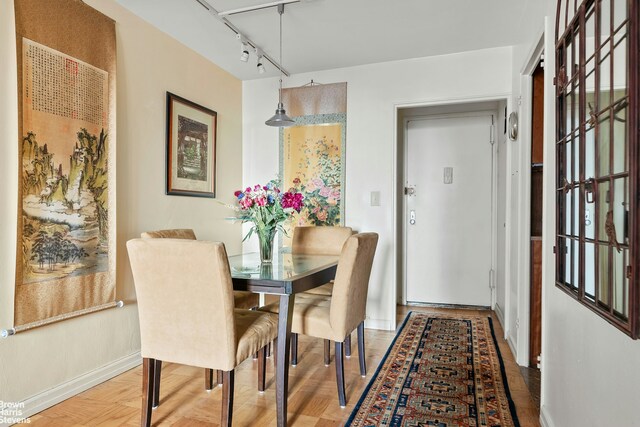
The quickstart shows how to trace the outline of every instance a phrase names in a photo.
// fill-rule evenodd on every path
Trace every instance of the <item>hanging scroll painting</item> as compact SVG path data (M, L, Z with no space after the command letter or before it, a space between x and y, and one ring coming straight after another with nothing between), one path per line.
M19 114L21 183L19 191L18 241L14 325L26 329L115 305L115 22L78 0L55 0L55 6L38 0L15 0L18 60Z
M290 117L295 121L295 125L280 129L280 166L284 189L293 187L304 195L304 208L289 226L283 242L285 246L289 244L292 228L296 226L335 226L344 224L345 149L346 137L346 83L306 86L283 90L283 100Z

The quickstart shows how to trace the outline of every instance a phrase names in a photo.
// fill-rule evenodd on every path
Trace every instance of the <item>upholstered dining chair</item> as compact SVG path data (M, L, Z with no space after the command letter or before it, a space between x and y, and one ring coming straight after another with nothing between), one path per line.
M219 370L223 372L221 425L231 426L232 421L234 386L234 368L258 350L263 368L265 357L265 346L277 336L278 317L270 313L234 308L233 286L225 247L223 243L166 238L162 239L136 239L128 241L127 245L138 303L143 366L142 426L151 425L152 399L156 378L154 371L157 360Z
M293 232L291 249L293 253L315 255L340 255L343 246L345 242L353 233L352 227L336 226L299 226L294 228ZM318 295L331 296L333 288L333 280L331 282L307 291L301 295ZM291 340L291 362L293 366L297 366L298 352L298 339L297 334L293 333ZM324 362L325 366L329 366L330 362L330 340L324 340ZM347 357L351 357L351 336L349 335L345 341L345 353Z
M345 242L353 233L352 227L334 226L300 226L294 228L292 240L292 252L295 253L318 255L339 255ZM308 294L313 294L330 296L332 293L333 284L332 282L312 289L306 292Z
M140 233L142 238L171 238L196 240L196 235L192 229L168 229L164 230L159 230ZM255 293L247 291L234 291L234 302L236 308L247 309L256 309L259 305L259 295Z
M141 238L170 238L177 239L196 240L195 232L191 229L166 229L162 230L150 231L141 233ZM259 295L255 293L246 291L234 291L234 304L235 308L244 309L256 309L259 305ZM154 382L155 384L153 403L154 408L159 405L160 380L162 368L162 360L156 359L154 372L156 377ZM214 373L211 369L206 369L204 374L205 378L205 390L211 390L214 386ZM217 371L217 383L223 383L222 373Z
M343 356L344 341L356 328L358 332L358 348L361 376L366 375L364 340L364 325L369 279L378 239L377 233L359 233L349 237L343 245L337 268L332 295L312 295L296 297L293 310L292 333L302 334L335 342L335 356L336 374L339 402L343 408L346 404ZM274 313L278 313L279 305L275 303L258 309Z

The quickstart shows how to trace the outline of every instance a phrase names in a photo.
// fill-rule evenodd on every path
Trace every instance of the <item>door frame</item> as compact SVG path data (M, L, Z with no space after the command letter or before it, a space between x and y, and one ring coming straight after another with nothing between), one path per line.
M411 108L438 107L469 104L481 102L505 102L507 106L507 111L511 111L513 107L513 100L511 92L500 92L488 95L437 99L421 102L397 102L393 104L393 124L395 144L393 146L393 174L395 181L393 186L392 197L394 205L393 215L394 235L392 252L394 257L395 282L389 303L389 318L393 320L391 326L394 330L397 325L395 313L397 302L406 305L406 293L404 289L405 276L403 267L405 258L403 249L404 245L404 197L403 193L404 179L404 161L399 165L400 154L404 152L404 134L401 138L399 119L400 110ZM505 239L505 283L509 283L510 276L508 259L511 251L511 243L507 232ZM506 205L510 204L510 195L507 186ZM507 171L509 171L509 160L507 155ZM492 309L495 309L495 301L492 301ZM505 288L506 298L508 298L508 293ZM507 223L507 231L509 226Z
M518 221L520 225L518 232L518 241L519 251L517 282L518 292L516 330L517 343L513 343L509 336L508 341L516 356L516 362L522 366L529 366L530 338L531 249L530 243L531 227L530 228L531 212L531 156L532 130L533 74L541 58L545 53L545 36L544 31L539 38L537 43L528 56L526 62L520 72L520 81L521 95L518 103L519 105L520 128L518 140L521 148L519 159L520 178L519 185ZM548 67L545 54L545 69ZM543 150L548 149L543 143ZM543 221L548 219L543 216ZM542 285L544 289L544 280Z

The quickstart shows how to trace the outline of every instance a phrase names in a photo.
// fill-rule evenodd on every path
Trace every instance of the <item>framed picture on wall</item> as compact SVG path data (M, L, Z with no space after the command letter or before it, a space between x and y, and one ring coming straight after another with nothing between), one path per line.
M178 195L215 198L216 173L216 146L217 112L194 103L167 91L167 133L166 156L166 195Z

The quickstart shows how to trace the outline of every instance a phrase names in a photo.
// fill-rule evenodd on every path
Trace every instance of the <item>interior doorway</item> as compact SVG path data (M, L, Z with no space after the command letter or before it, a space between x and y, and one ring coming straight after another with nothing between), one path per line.
M529 367L539 369L541 350L542 324L542 245L543 215L542 216L543 181L544 117L544 63L540 59L532 75L531 138L531 184L530 192L531 196L530 211L530 278Z
M506 194L498 183L506 181L506 156L498 151L506 144L506 98L486 101L402 108L397 109L398 140L397 151L397 204L396 223L398 275L397 302L402 305L420 304L457 307L464 306L494 308L500 285L504 296L504 263L506 244L504 229Z

